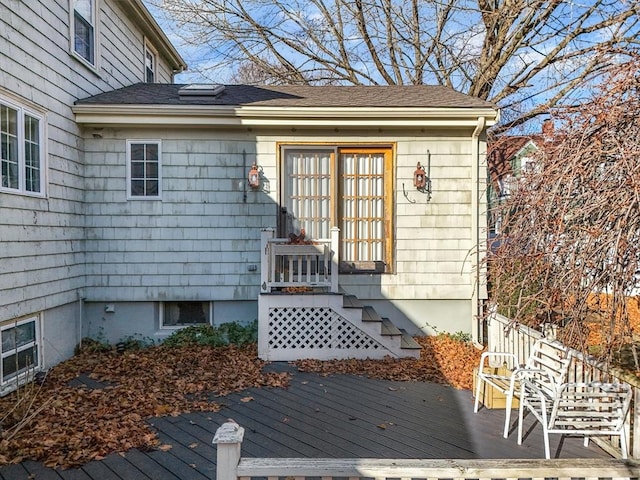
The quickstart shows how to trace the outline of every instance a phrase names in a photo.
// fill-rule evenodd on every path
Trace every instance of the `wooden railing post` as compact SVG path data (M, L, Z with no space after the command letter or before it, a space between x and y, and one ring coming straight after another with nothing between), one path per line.
M274 236L274 229L270 227L261 230L261 247L260 251L261 259L261 293L268 293L271 291L269 275L270 275L270 253L269 242Z
M217 445L217 452L216 475L217 480L237 480L237 467L240 460L241 450L241 446L244 434L244 429L234 422L229 421L218 428L212 442Z
M339 277L339 235L340 229L337 227L331 227L331 250L333 255L332 259L331 272L331 293L339 293L339 287L338 283Z

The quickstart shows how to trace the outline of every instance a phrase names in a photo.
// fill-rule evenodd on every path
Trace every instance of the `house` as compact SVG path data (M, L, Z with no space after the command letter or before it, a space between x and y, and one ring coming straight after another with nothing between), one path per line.
M129 336L161 340L177 328L193 324L260 320L263 357L279 360L306 353L315 357L318 342L341 340L319 356L334 358L363 348L366 356L399 355L384 338L400 339L400 329L412 334L452 331L473 332L485 293L478 245L485 234L486 130L499 119L496 106L440 86L339 87L210 85L176 85L171 76L186 66L139 1L93 0L55 7L9 2L11 21L3 20L11 34L2 40L2 61L15 58L1 78L3 106L26 116L20 131L18 168L25 179L0 189L0 235L3 255L0 259L0 324L3 330L3 362L17 366L2 376L6 384L31 361L44 369L69 356L83 335L115 342ZM32 117L39 121L39 181L32 181ZM29 47L34 71L25 76L19 49Z
M329 358L362 354L368 356L400 355L380 337L381 329L399 338L398 328L412 334L441 330L470 332L483 293L475 246L486 230L478 212L485 212L484 131L497 120L496 107L441 86L282 86L138 84L78 100L72 110L84 133L86 261L84 324L94 336L100 328L114 339L132 332L159 339L173 328L190 323L259 320L263 357L287 361L302 355ZM288 247L282 244L291 238L302 244Z
M84 296L86 260L85 241L85 185L84 144L82 127L76 123L72 108L75 100L140 82L171 82L175 74L187 67L140 0L66 0L57 2L0 0L0 152L1 175L0 190L0 324L2 368L0 375L0 393L15 387L16 379L28 364L46 368L70 356L81 338L82 302Z
M490 240L500 236L502 221L500 213L495 210L517 187L519 178L534 166L536 152L543 146L552 140L554 135L554 126L552 120L546 120L543 124L540 133L528 135L504 135L490 142L488 146L487 163L488 232Z

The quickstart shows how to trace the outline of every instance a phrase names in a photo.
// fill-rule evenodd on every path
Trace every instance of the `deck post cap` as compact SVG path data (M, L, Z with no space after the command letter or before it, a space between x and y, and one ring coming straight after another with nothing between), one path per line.
M241 443L243 440L244 432L244 428L237 424L236 422L228 421L219 427L216 432L213 441L214 444L226 444Z

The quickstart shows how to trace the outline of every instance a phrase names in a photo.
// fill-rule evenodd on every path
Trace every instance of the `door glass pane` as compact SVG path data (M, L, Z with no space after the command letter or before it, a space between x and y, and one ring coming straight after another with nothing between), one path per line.
M321 239L330 238L331 214L331 180L330 176L331 168L331 156L334 150L320 149L286 149L284 155L284 165L285 185L284 205L286 209L285 228L285 234L293 233L298 234L304 229L306 238Z
M384 262L384 184L384 166L385 156L384 152L343 153L340 155L342 204L341 229L341 239L342 245L341 260L354 263L361 262Z

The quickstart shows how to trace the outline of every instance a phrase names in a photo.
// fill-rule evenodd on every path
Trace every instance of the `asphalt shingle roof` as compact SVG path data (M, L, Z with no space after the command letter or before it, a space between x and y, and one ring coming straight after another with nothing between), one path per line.
M270 86L226 85L223 91L215 96L179 96L179 89L186 85L176 84L159 84L139 83L133 85L77 101L76 105L201 105L234 106L295 107L364 107L473 108L497 108L492 103L460 93L448 87L429 85L407 86Z

